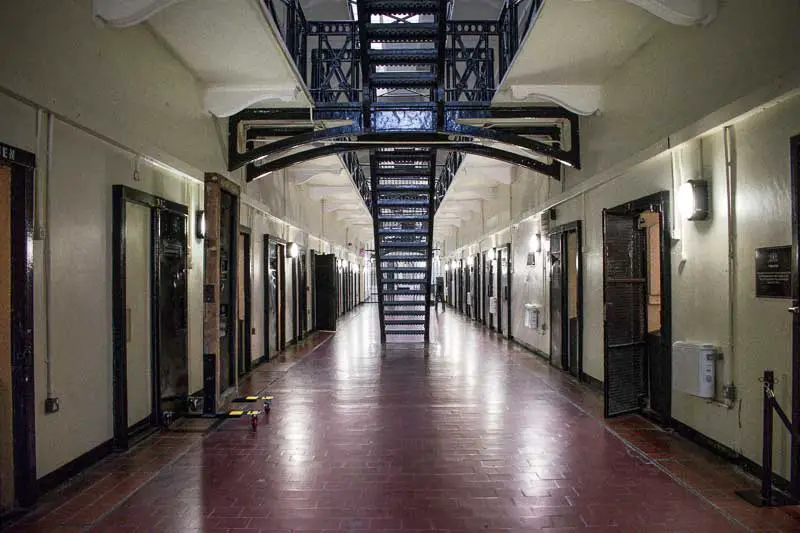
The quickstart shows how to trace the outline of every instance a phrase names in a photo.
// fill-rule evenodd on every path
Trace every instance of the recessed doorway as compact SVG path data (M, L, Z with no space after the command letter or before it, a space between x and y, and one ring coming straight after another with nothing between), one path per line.
M550 263L551 267L550 284L550 362L580 379L583 379L582 334L583 280L581 245L581 221L576 221L553 229L550 233Z
M0 143L0 350L3 354L0 358L0 515L17 508L31 506L37 498L36 474L33 345L33 181L35 158L33 154Z
M669 421L671 396L671 324L669 232L669 192L662 192L603 211L604 273L605 341L605 416L609 417L632 412L644 412L663 422Z

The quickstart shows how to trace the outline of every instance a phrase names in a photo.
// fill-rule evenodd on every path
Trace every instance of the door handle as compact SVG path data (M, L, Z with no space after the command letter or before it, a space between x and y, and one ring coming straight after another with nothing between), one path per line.
M787 309L788 312L795 314L800 314L800 306L792 306Z

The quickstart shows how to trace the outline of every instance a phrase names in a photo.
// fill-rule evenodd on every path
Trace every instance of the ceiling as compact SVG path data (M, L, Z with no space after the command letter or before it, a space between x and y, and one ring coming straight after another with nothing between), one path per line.
M579 95L582 99L577 107L595 108L601 105L602 84L641 47L668 23L625 0L547 0L526 37L521 49L496 94L492 104L539 105L557 103L563 106L565 102L549 93L547 97L542 97L542 86L556 86L558 97ZM484 194L483 198L488 200L501 182L510 179L512 170L510 166L475 156L468 156L453 182L437 215L435 233L440 238L451 233L461 220L470 220L479 213L474 199ZM525 179L550 179L543 176ZM484 213L487 219L496 213Z
M297 74L286 55L258 0L185 0L173 4L153 15L147 23L156 35L195 76L203 87L207 108L213 114L224 117L245 107L311 107L310 101ZM323 209L342 223L361 231L361 223L371 225L371 219L365 205L338 157L333 156L290 167L286 170L294 185L302 189L310 199L323 202ZM346 13L346 3L319 2L326 9L337 7Z
M655 34L670 24L625 0L548 0L543 6L495 97L494 103L524 100L527 91L521 88L533 86L600 86L640 48L646 44ZM526 100L535 103L543 100L534 98Z

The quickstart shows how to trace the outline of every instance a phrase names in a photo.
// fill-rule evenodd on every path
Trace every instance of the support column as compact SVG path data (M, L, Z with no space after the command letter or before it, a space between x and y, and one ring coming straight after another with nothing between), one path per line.
M239 220L238 198L240 193L239 186L219 174L208 173L205 177L204 207L206 220L206 237L204 243L204 269L203 372L204 414L214 414L220 405L220 376L221 333L220 307L227 302L221 302L221 286L222 258L220 253L222 201L223 192L227 192L235 196L237 205L231 225L238 234ZM230 272L230 290L234 296L234 305L227 310L229 315L235 311L236 280L234 271ZM233 241L231 251L226 259L229 272L233 267L236 257L236 240ZM238 346L235 336L237 328L232 328L233 346ZM234 375L239 375L234 368ZM233 319L233 314L228 319Z

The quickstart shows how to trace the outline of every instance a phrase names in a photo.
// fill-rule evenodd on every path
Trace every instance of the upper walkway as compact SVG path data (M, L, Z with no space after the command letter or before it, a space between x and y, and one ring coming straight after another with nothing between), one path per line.
M722 463L637 416L603 421L601 396L514 345L448 311L432 317L432 342L425 349L407 345L381 346L375 306L365 305L344 319L337 334L319 333L279 358L256 369L244 384L245 392L266 391L276 396L271 412L254 433L247 418L182 424L98 465L58 491L44 498L38 510L10 530L17 532L124 532L427 531L715 531L796 531L800 524L779 509L755 510L733 496L733 489L749 486L750 481Z

